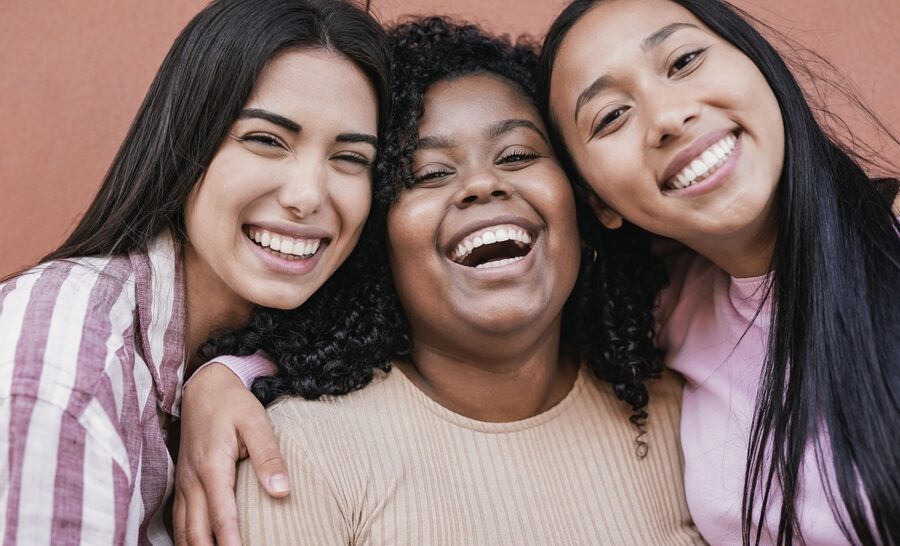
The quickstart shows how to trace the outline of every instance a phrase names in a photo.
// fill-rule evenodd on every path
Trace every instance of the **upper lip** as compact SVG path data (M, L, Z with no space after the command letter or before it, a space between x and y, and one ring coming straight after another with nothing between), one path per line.
M492 226L509 225L516 225L526 230L529 234L534 239L540 228L534 223L520 216L510 215L504 215L481 220L474 221L467 224L456 233L445 246L445 250L451 251L456 248L459 243L472 234L478 231Z
M699 137L687 147L675 155L665 170L660 183L664 185L687 166L705 150L729 134L735 131L734 127L711 131Z
M281 235L297 239L331 239L331 234L324 230L311 226L300 225L283 222L251 222L246 224L249 227L255 227Z

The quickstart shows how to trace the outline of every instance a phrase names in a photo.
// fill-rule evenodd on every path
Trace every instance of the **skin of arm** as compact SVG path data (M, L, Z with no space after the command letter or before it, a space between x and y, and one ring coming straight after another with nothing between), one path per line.
M181 442L176 470L176 488L173 513L176 545L241 545L234 491L236 463L248 457L263 491L277 499L290 493L285 465L265 409L234 372L223 364L214 363L200 369L185 386L182 403Z

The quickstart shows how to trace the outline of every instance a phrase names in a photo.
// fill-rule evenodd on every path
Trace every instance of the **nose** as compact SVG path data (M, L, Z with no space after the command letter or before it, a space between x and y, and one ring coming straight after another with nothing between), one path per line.
M657 97L647 103L648 117L650 123L647 135L648 140L647 144L651 147L658 147L663 146L681 136L699 117L699 104L688 97L680 96L671 92L666 93L660 90L663 97Z
M513 186L495 173L490 171L481 171L467 176L455 197L456 206L460 208L464 208L477 203L487 203L494 199L508 199L512 194L513 190Z
M290 211L299 218L306 218L319 212L323 204L327 199L327 166L315 161L309 160L298 164L281 173L284 180L277 193L277 198L280 205Z

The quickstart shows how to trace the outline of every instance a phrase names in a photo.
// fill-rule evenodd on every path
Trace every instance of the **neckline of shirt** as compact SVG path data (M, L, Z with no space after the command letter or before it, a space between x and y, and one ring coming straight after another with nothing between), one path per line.
M441 419L459 427L482 433L494 434L513 433L533 428L549 422L557 418L568 410L582 394L588 381L588 372L584 366L580 366L575 382L565 397L552 407L534 416L521 420L509 422L488 422L470 418L448 409L430 397L411 381L401 370L394 366L389 375L396 375L404 390L408 392L411 397L431 413Z

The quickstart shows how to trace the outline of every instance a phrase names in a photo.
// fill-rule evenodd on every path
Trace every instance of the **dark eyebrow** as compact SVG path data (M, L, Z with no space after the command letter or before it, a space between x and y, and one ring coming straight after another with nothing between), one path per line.
M420 137L417 149L451 148L454 146L454 141L449 137L445 135L436 135L434 136L429 136L421 138Z
M698 28L697 26L689 23L672 23L663 27L646 37L642 42L640 47L644 51L654 48L675 32L683 28Z
M357 133L343 133L336 136L335 140L336 142L351 143L361 142L370 144L372 147L377 149L377 139L374 135Z
M614 78L605 75L598 78L580 93L577 99L574 116L575 121L577 125L577 120L580 109L589 101L606 88L610 86L614 83Z
M262 119L284 128L295 133L299 133L303 128L297 123L285 117L263 109L244 109L239 114L238 119L249 119L253 118Z
M536 132L546 143L550 143L546 136L534 123L529 120L523 119L508 119L496 122L492 124L485 130L484 135L487 140L492 140L508 132L518 128L525 128Z

